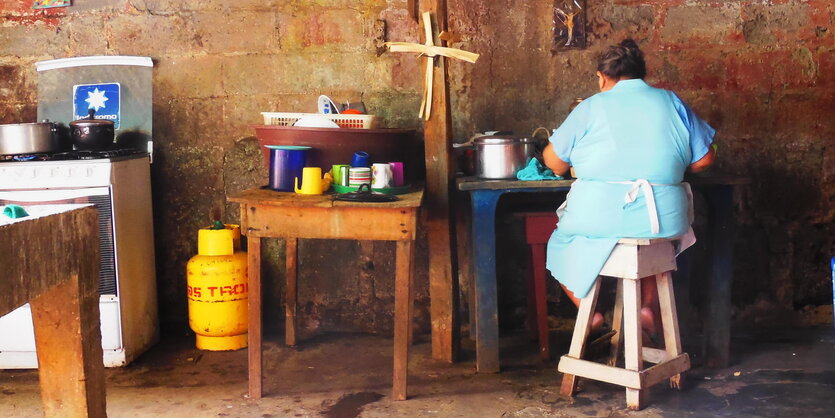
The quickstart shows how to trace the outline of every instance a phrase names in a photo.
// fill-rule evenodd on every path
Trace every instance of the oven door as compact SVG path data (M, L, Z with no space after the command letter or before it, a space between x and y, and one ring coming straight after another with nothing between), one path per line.
M68 189L57 189L0 191L0 206L15 204L23 206L54 204L93 204L99 213L99 234L100 258L99 281L99 294L117 296L116 263L112 214L111 187L92 187L90 188Z

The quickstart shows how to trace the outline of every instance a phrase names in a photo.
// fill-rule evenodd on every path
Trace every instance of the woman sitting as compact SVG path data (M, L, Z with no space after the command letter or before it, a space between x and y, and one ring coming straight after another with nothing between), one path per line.
M692 244L692 197L689 186L682 181L685 170L699 171L712 164L715 155L711 145L715 131L700 118L672 92L652 87L645 82L646 68L642 52L633 40L627 39L603 52L599 60L597 75L601 92L581 102L553 134L543 154L545 164L557 174L564 174L572 165L577 178L562 207L558 209L559 223L548 244L546 265L575 304L586 295L620 238L670 238L683 236L680 251ZM656 335L658 312L654 280L642 280L642 319L644 330L652 336ZM592 330L603 324L602 314L596 313L592 322Z

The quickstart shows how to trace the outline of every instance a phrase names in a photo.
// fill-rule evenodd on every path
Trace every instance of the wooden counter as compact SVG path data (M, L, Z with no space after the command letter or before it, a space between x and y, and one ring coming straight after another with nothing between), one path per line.
M31 306L38 354L40 385L45 417L105 417L106 413L103 358L99 321L98 274L99 270L98 213L92 205L53 205L27 208L31 216L12 220L0 214L0 282L3 286L0 296L0 317L29 302Z

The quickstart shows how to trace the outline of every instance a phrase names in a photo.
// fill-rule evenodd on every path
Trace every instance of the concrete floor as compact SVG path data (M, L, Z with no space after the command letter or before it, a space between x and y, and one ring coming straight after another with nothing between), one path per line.
M623 390L609 384L581 381L581 393L572 400L559 395L560 376L555 370L555 362L538 362L534 343L521 334L502 338L502 374L475 374L471 347L465 347L465 361L448 366L431 360L426 336L417 339L410 365L410 400L396 403L390 399L391 339L370 335L334 334L307 339L297 349L284 348L277 337L269 337L265 350L265 398L257 401L246 398L246 349L235 352L202 352L194 349L188 336L168 336L152 350L127 367L107 370L107 408L111 417L241 417L316 416L339 417L421 416L492 417L579 416L831 416L835 406L835 338L831 327L785 329L735 336L733 341L734 367L722 370L693 369L685 375L684 388L677 392L661 384L652 389L651 405L639 413L626 410ZM36 371L0 371L0 415L7 417L40 417L41 413ZM567 343L556 344L555 352L563 352ZM558 341L567 341L568 335L554 335Z

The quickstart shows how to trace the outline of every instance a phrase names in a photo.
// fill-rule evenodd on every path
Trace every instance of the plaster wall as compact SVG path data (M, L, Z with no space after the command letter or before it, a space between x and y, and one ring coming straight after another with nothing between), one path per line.
M554 128L562 121L573 98L595 94L595 55L608 45L631 35L647 54L650 83L674 90L718 130L719 169L753 179L739 196L735 304L741 308L763 304L787 309L828 302L828 260L835 252L835 16L835 6L830 0L588 0L588 49L553 52L553 1L449 0L450 27L462 37L454 46L483 54L477 65L451 62L450 69L455 138L459 141L480 130L508 129L525 134L540 126ZM409 18L404 0L256 0L183 2L170 0L76 0L71 8L32 11L30 0L6 0L0 4L0 123L35 121L36 61L63 57L106 54L145 55L154 58L155 163L152 168L160 307L163 321L185 321L185 263L196 251L196 229L208 224L212 208L220 209L226 222L237 221L237 207L225 203L225 194L267 183L250 125L260 123L259 111L313 111L319 93L342 99L363 93L367 107L390 127L420 128L417 112L422 89L421 60L410 54L378 54L384 40L419 41L420 27ZM391 330L393 247L387 243L311 241L301 242L300 316L306 329ZM425 329L428 303L425 244L418 248L418 316ZM267 242L265 273L280 275L282 243ZM269 315L278 315L282 285L267 284Z

